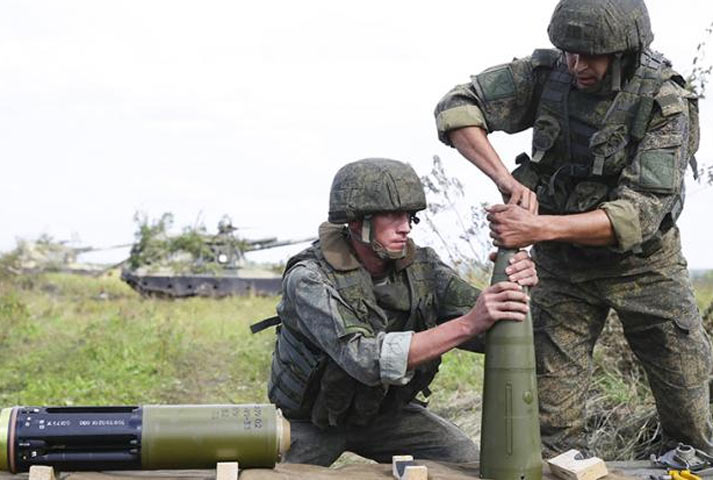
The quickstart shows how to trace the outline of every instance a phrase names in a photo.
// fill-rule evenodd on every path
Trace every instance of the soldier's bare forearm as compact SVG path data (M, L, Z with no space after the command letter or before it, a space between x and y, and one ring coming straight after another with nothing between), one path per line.
M482 171L495 182L500 190L505 190L505 186L513 178L492 146L487 137L486 131L482 127L472 127L466 127L454 130L449 133L449 137L452 143L456 148L465 158Z
M606 213L600 209L578 214L562 215L551 215L540 216L542 227L542 241L558 241L589 246L607 246L616 244L616 239L612 225Z
M434 359L456 347L480 332L474 332L472 326L461 317L444 323L434 328L424 331L415 333L412 338L408 355L407 368L409 371L421 364Z
M501 160L499 156L488 139L486 131L482 127L470 126L454 130L449 133L449 138L451 142L463 156L492 179L507 202L518 205L533 213L538 212L538 203L535 193L517 181L510 173Z
M512 205L495 205L488 208L488 214L487 218L490 223L491 236L496 246L510 248L519 248L545 241L557 241L589 246L604 246L613 245L617 242L612 224L604 210L599 209L583 213L563 215L537 215Z
M431 329L415 333L412 338L407 359L407 369L410 370L422 363L432 360L447 352L473 337L485 331L498 321L503 320L523 321L528 308L528 297L519 284L509 281L504 281L488 287L481 292L473 308L463 316L451 320Z

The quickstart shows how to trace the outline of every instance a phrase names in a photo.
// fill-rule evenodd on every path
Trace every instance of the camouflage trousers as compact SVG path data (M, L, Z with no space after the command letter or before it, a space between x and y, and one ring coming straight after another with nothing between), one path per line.
M393 455L408 454L417 459L431 460L455 463L468 463L478 461L478 448L457 426L422 407L412 403L395 413L381 414L368 426L320 429L308 420L290 420L292 443L283 461L289 463L301 463L328 466L338 459L343 452L349 451L381 463L391 463Z
M618 313L627 342L645 370L653 394L664 435L667 440L687 443L713 454L713 429L709 407L709 378L712 364L710 342L702 325L684 260L675 263L638 274L573 283L561 279L545 271L539 270L540 282L531 293L540 409L541 431L545 456L563 452L571 448L587 450L584 410L593 369L593 348L603 329L610 307Z

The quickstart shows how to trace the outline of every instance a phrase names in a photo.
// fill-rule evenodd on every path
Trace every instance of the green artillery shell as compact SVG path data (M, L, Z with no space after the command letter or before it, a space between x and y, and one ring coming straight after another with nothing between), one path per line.
M506 321L497 321L486 334L485 367L481 437L480 476L484 478L499 480L540 480L542 476L542 462L541 453L532 320L529 312L524 322ZM518 251L500 249L497 255L491 285L508 279L504 269L509 265L509 259Z

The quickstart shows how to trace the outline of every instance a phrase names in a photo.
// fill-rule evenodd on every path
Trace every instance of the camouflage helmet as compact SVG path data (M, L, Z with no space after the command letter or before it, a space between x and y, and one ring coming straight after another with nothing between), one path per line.
M331 188L328 220L332 223L347 223L373 213L400 211L416 212L426 208L425 193L419 177L411 166L405 163L389 159L369 158L356 161L343 166L335 175Z
M643 0L561 0L556 7L551 19L548 29L549 38L554 45L563 51L592 55L602 55L623 52L636 52L647 48L653 39L648 12Z

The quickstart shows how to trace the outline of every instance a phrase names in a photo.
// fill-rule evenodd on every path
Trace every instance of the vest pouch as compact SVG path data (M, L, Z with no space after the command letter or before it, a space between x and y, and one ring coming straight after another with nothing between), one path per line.
M437 280L434 275L433 271L428 264L421 262L414 262L411 269L407 271L411 292L410 291L411 300L415 305L405 326L404 330L422 331L436 326L438 311L437 299L433 292L437 289Z
M429 294L419 300L417 308L418 324L409 326L415 331L420 331L435 327L437 323L437 310L435 307L435 299L434 295L429 293Z
M383 311L378 306L373 293L374 286L369 275L364 269L360 269L338 273L331 271L329 265L325 263L324 269L330 273L330 277L336 288L331 291L332 304L340 315L336 322L340 338L354 334L360 334L366 337L374 337L376 332L384 330L388 320Z
M641 144L635 160L638 176L636 180L638 188L644 191L665 194L675 193L681 188L682 182L677 166L678 161L679 149L682 143L682 136L677 134L647 137Z
M369 425L378 414L383 400L388 390L383 385L370 386L360 383L333 361L329 361L320 380L320 389L312 410L311 419L313 424L322 429L347 425L362 426Z
M369 425L379 413L384 399L389 389L383 385L370 386L357 382L351 409L347 418L347 422L351 425L363 427Z
M333 361L329 361L320 380L320 388L313 406L311 416L311 420L314 425L322 429L344 425L347 414L352 402L357 386L357 381L354 379Z
M593 210L607 198L609 190L608 186L602 183L590 181L582 181L577 184L572 192L567 199L565 207L565 213L579 213Z
M549 162L543 160L545 153L553 147L561 131L561 126L558 120L553 115L543 114L536 119L533 126L533 155L532 162L539 164L546 164Z
M532 164L530 160L528 160L520 164L512 173L513 177L520 183L532 191L535 192L539 182L539 176Z
M604 125L604 127L592 135L589 147L593 156L592 167L592 174L598 176L607 176L618 175L629 162L629 157L626 148L629 142L629 136L627 127L623 124Z
M316 353L302 342L289 329L282 325L279 330L275 348L272 359L271 375L268 382L268 396L271 402L280 407L288 418L308 418L319 384L318 380L321 376L325 365L326 354L320 352Z
M374 285L374 292L377 300L377 304L383 309L394 310L404 312L409 312L411 304L409 293L409 285L404 281L390 281L378 285Z
M537 186L536 193L539 205L539 214L560 214L565 213L565 205L569 196L566 187L561 182L556 180L553 184L553 188L550 189L549 185L542 183Z

